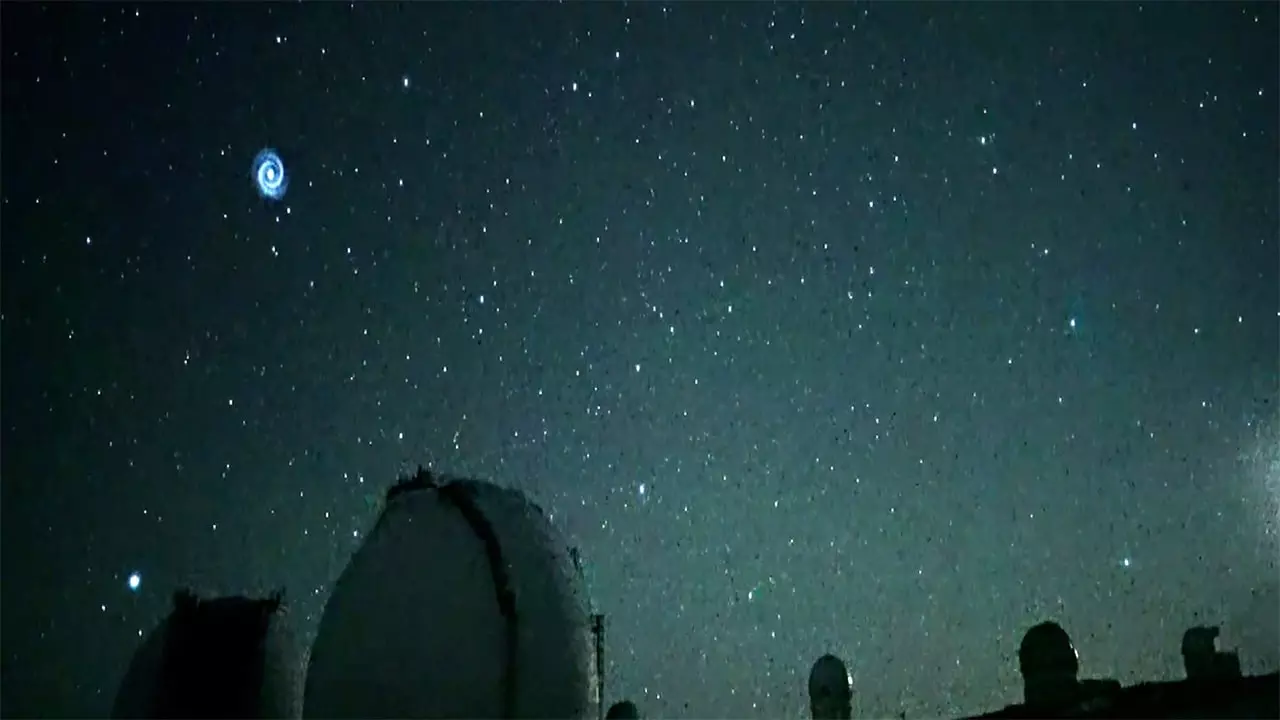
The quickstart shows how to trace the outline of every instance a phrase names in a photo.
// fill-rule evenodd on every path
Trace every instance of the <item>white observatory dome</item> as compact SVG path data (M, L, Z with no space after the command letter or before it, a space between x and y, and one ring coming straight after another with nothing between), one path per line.
M310 655L305 685L303 716L321 718L469 718L536 717L579 718L595 715L594 656L588 603L580 572L565 542L538 507L519 492L478 481L435 482L424 472L391 490L383 513L336 583L324 611Z

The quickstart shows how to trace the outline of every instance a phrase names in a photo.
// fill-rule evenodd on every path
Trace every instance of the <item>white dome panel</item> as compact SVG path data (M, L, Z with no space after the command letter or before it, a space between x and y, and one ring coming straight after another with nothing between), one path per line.
M540 509L519 492L477 481L457 481L438 486L410 483L392 491L380 519L333 588L310 654L303 713L309 717L451 717L584 717L594 712L591 679L594 666L587 604L581 578L566 545Z

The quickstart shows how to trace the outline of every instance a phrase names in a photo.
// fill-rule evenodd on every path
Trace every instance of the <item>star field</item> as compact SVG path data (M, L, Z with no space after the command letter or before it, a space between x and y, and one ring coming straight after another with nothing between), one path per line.
M334 581L399 473L423 464L524 489L582 549L595 602L608 617L608 699L630 698L650 717L783 717L806 713L808 665L828 651L849 661L862 715L923 717L987 710L1021 699L1014 657L1021 633L1043 619L1057 619L1074 637L1085 674L1129 681L1180 676L1178 637L1193 622L1219 622L1249 672L1276 668L1280 484L1279 11L1276 4L308 4L144 5L4 4L0 324L3 331L3 702L6 715L102 716L140 636L167 612L172 589L264 594L284 586L299 639L308 639ZM288 195L261 197L250 167L262 148L275 149L289 174Z

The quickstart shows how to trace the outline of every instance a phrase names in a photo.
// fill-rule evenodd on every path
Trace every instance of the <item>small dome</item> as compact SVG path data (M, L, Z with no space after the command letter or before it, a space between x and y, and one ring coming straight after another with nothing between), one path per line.
M852 697L853 689L851 676L845 663L838 656L827 654L816 660L810 671L808 684L810 697L814 699L825 699L846 700Z
M1034 674L1046 674L1075 676L1078 671L1078 656L1069 636L1061 626L1051 621L1045 621L1031 628L1024 636L1019 648L1019 660L1020 670L1023 675Z
M306 717L338 718L417 717L421 718L584 717L594 714L594 654L587 602L581 576L566 544L541 510L521 493L479 481L456 481L438 485L433 482L406 483L390 491L383 513L334 586L320 623L307 670L304 710Z

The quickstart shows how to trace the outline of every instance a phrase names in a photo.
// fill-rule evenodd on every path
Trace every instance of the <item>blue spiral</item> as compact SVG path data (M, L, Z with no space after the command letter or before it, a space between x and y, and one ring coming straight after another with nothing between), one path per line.
M283 162L274 149L266 148L259 151L253 160L252 175L256 189L261 197L272 200L281 200L284 196L289 184L289 180Z

